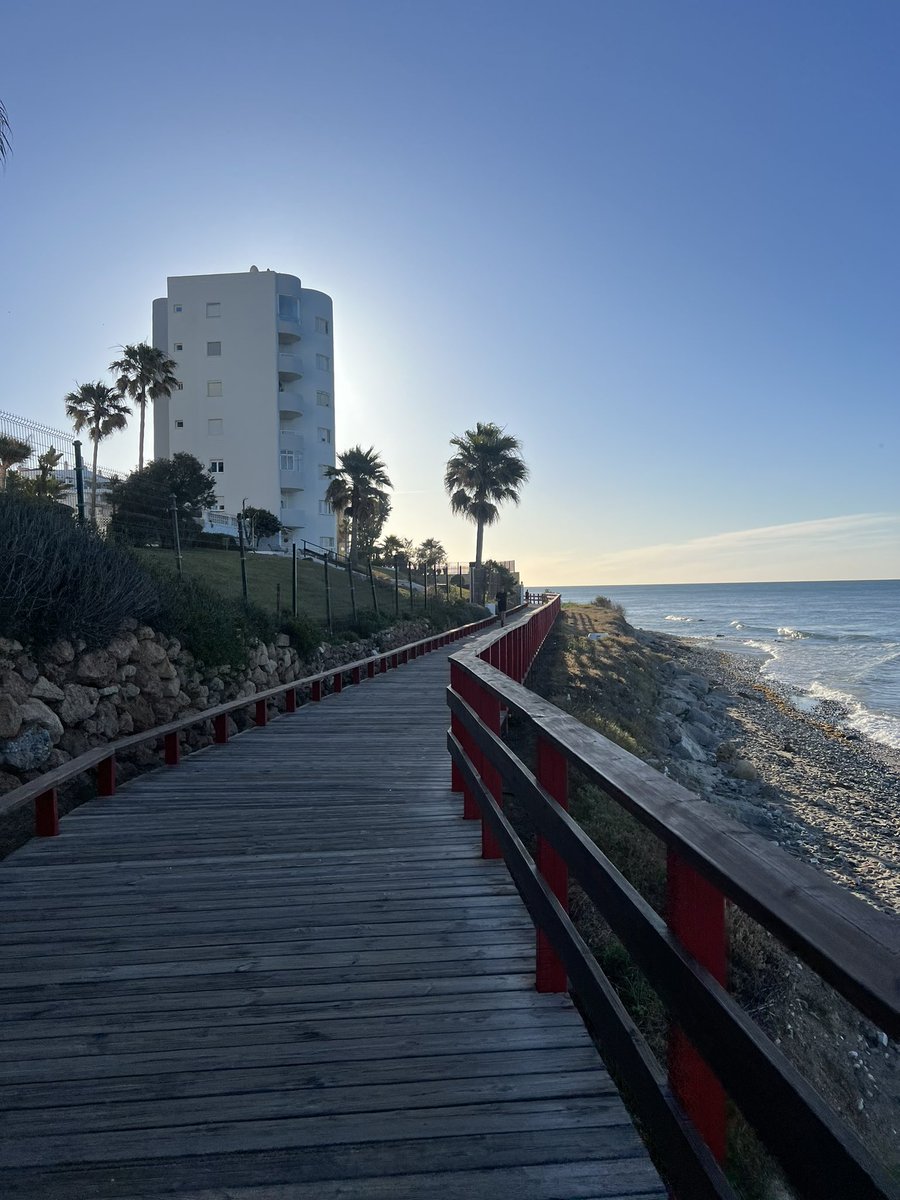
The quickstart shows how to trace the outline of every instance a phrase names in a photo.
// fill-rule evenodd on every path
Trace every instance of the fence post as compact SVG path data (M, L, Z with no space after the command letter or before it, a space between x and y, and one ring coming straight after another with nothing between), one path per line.
M310 688L310 699L314 702L319 702L322 698L322 679L317 679L312 681Z
M180 538L176 498L175 493L170 493L170 503L173 526L173 542L179 579L183 579L183 565L180 544Z
M399 616L400 611L399 588L399 563L396 557L394 563L394 580L395 602L395 615Z
M450 686L455 693L462 695L463 687L462 683L463 673L459 664L451 659L450 664ZM451 792L460 793L464 791L462 774L455 760L451 758ZM455 713L451 713L451 731L458 741L463 745L463 729L461 721Z
M347 568L349 583L349 587L353 620L355 625L358 619L357 614L357 608L354 579L353 578L353 568L349 557L347 560Z
M378 617L379 613L379 608L371 558L368 561L368 574L372 598L373 610Z
M500 735L500 702L477 680L474 707L483 724L494 733ZM481 778L487 789L493 796L498 806L502 807L502 782L499 772L489 761L486 755L480 755L480 772ZM498 843L486 820L482 816L482 857L486 859L497 859L502 857Z
M228 740L228 714L220 714L213 719L214 729L214 744L225 744Z
M108 797L115 794L116 786L116 762L115 755L113 754L100 761L97 767L97 796Z
M57 794L57 790L53 788L36 797L34 810L35 822L34 828L35 836L42 837L57 836L59 832L59 824Z
M74 449L75 461L76 505L78 520L81 525L85 524L84 472L80 440L76 439L73 444Z
M333 694L337 694L342 691L343 683L343 674L341 670L337 670L332 677L332 690Z
M667 852L667 923L684 948L724 986L726 982L727 962L724 897L717 889L692 868L673 849ZM677 1099L718 1161L724 1161L726 1136L726 1110L725 1093L717 1078L680 1029L673 1025L669 1031L668 1064L669 1080Z
M164 760L166 765L177 766L180 760L180 749L178 732L174 731L165 735L164 742Z
M537 741L537 778L539 783L562 808L568 811L568 773L566 759L556 746L539 734ZM536 951L536 989L540 992L564 992L568 989L565 969L552 947L545 933L538 928ZM542 836L538 835L536 842L536 866L564 910L568 912L568 870L565 862Z
M295 712L297 708L297 695L295 687L290 687L285 694L285 711L289 713Z
M329 569L327 554L323 554L324 583L325 589L326 616L327 626L330 633L333 633L333 626L331 600Z
M240 560L241 580L243 603L248 604L248 590L246 566L244 522L244 514L243 507L241 513L238 518L238 533Z
M298 614L298 584L297 549L296 542L292 542L292 615L295 619Z

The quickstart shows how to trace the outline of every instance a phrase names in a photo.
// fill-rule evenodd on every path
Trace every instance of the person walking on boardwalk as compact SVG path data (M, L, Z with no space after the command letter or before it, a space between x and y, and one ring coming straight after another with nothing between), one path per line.
M505 624L505 616L507 608L507 594L505 590L501 589L496 594L496 611L502 628Z

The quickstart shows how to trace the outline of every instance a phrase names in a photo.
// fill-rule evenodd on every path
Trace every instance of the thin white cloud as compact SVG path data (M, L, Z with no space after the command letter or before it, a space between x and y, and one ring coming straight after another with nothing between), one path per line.
M548 584L568 582L623 584L678 582L729 582L814 579L900 577L900 513L863 513L718 533L675 543L664 543L590 556L578 562L557 558L538 561L528 573Z

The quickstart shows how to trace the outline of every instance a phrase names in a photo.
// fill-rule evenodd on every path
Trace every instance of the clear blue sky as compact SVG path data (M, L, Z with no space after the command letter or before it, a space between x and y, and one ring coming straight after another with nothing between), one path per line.
M129 4L7 1L4 9L0 91L13 127L14 152L0 178L0 408L62 426L62 395L78 382L100 377L116 345L150 335L150 302L170 275L273 267L334 296L338 446L376 444L397 487L390 531L416 539L439 536L455 559L473 553L475 531L449 515L440 480L450 437L480 420L495 420L522 438L533 481L487 540L488 555L518 560L533 583L626 583L691 580L900 576L900 72L900 6L894 1L586 0L580 3L357 0ZM136 433L106 443L100 458L129 466L136 460Z

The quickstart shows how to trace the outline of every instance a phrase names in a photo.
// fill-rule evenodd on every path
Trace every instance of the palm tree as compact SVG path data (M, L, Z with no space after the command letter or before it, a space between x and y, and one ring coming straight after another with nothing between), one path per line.
M415 552L419 567L429 570L434 570L446 561L446 552L443 546L437 539L429 538L424 541Z
M444 480L453 512L463 515L477 526L475 573L480 579L483 552L484 528L499 521L499 505L507 501L519 503L519 489L529 478L529 471L521 456L521 443L494 423L477 422L475 430L467 430L464 435L451 438L449 443L457 449L447 463ZM473 584L483 593L483 589L473 579Z
M97 458L99 441L104 439L114 432L125 428L131 411L125 404L121 393L100 382L77 385L77 391L67 394L64 401L67 416L73 421L75 432L79 433L86 428L93 445L91 500L91 520L95 521L97 502Z
M382 544L379 557L385 562L393 566L395 562L404 564L413 556L413 544L411 540L402 538L396 535L388 535Z
M138 406L140 411L138 471L143 470L144 452L145 418L147 402L170 397L180 382L174 374L178 364L159 349L143 343L122 346L122 357L111 362L109 370L118 376L115 386L121 397L129 396Z
M350 523L349 559L356 566L360 541L366 539L367 525L369 529L369 540L375 540L370 530L380 521L374 536L379 532L389 512L390 500L385 491L393 486L386 472L385 464L373 447L364 450L358 445L338 455L339 466L327 468L331 481L326 492L326 499L340 519L349 517Z
M11 143L9 135L10 128L7 113L4 105L0 101L0 161L2 163L11 152Z
M7 486L7 476L10 468L27 460L32 455L32 446L20 440L7 435L0 435L0 491L5 491Z

